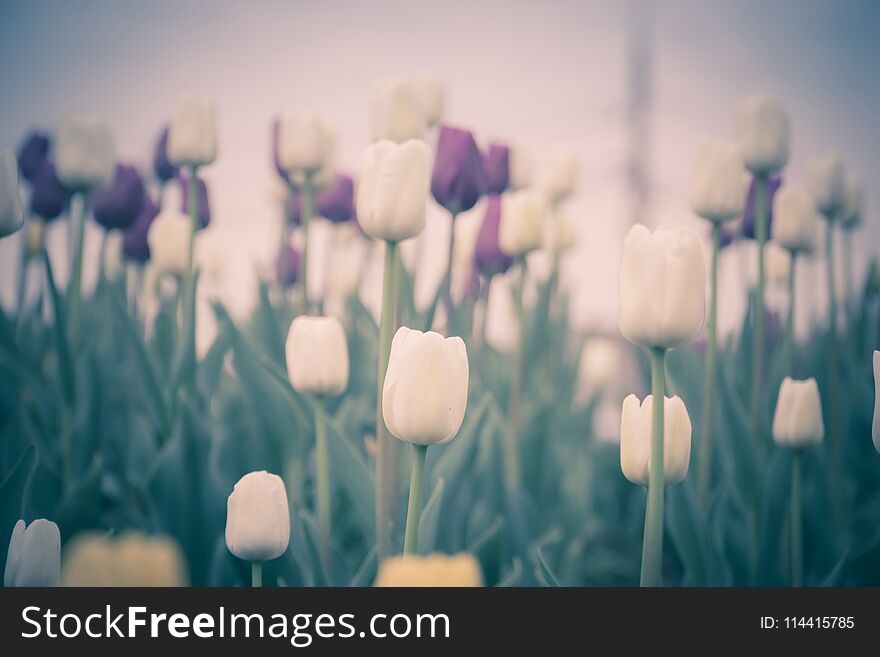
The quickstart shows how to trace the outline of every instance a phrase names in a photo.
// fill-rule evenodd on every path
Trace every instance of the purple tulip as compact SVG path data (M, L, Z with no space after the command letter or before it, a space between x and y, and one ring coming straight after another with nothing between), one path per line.
M70 193L61 183L57 177L54 165L48 160L44 160L35 175L32 182L32 191L30 201L30 212L47 221L54 220L62 214L68 206L70 201Z
M23 178L29 182L33 182L44 162L48 160L50 145L50 141L48 135L41 132L35 131L28 134L21 146L18 153L18 164Z
M278 283L287 288L292 286L296 283L300 264L300 254L293 246L288 244L283 247L276 262L276 275Z
M489 195L487 201L486 212L477 236L474 255L474 262L480 273L487 277L507 271L513 263L513 258L502 251L499 245L499 230L501 215L501 197L497 195Z
M156 145L153 160L153 167L155 174L160 181L166 182L178 176L179 168L173 165L169 160L167 154L167 147L169 132L169 127L166 125L162 130Z
M508 146L493 143L489 145L487 154L484 159L484 173L486 185L486 192L489 194L501 194L506 190L509 184L509 158L510 152Z
M278 175L285 183L289 185L291 184L291 180L286 170L281 166L279 158L279 146L280 120L276 117L272 123L272 136L271 134L273 164Z
M152 223L159 211L157 206L149 194L145 194L140 210L134 222L123 234L123 255L127 259L142 263L146 262L150 256L149 246L147 240L147 234Z
M209 225L211 216L209 198L207 186L203 179L197 177L197 214L200 228L204 228ZM181 175L178 178L182 199L182 205L181 210L185 213L189 214L189 176Z
M354 216L354 184L351 177L344 175L338 175L330 186L318 192L315 196L315 214L336 223L341 223L351 220ZM295 225L300 225L302 218L302 194L295 190L290 196L288 221Z
M145 198L145 189L140 176L136 169L131 165L117 164L113 183L108 187L96 190L89 195L95 220L107 230L120 229L124 230L130 227L138 217Z
M436 201L454 215L472 208L484 192L483 163L482 158L473 136L470 132L445 125L441 125L431 182L432 194Z
M755 239L756 217L755 211L756 207L755 196L755 179L752 177L748 191L745 205L743 213L742 232L743 236L750 239ZM773 198L781 186L783 181L781 176L769 176L767 183L766 206L766 215L767 220L766 233L768 239L771 234Z

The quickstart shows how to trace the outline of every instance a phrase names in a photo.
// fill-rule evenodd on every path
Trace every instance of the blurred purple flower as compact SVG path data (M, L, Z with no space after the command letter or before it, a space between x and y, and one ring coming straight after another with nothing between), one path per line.
M208 189L206 184L203 179L197 177L197 213L200 227L204 228L209 225L211 216ZM189 213L189 188L190 183L189 176L181 174L178 178L182 200L182 205L181 210L185 213Z
M502 251L499 245L499 230L501 215L501 197L497 195L488 195L485 215L477 236L474 254L474 262L478 271L486 277L490 277L496 274L505 272L513 263L513 258Z
M276 263L276 275L278 283L286 288L292 286L296 283L300 262L300 253L290 244L284 246L278 256Z
M453 214L469 210L474 206L484 191L483 160L473 136L470 132L441 124L430 189L435 200Z
M742 236L751 239L755 239L755 221L756 217L755 186L754 176L750 183L743 213L742 232ZM766 234L769 240L773 220L772 213L773 198L781 186L783 181L781 176L769 176L768 181L766 199L766 215L767 219Z
M351 220L354 216L354 184L351 177L344 175L337 175L333 184L318 192L315 196L315 214L336 223L340 223ZM295 225L300 225L302 218L302 194L297 191L293 191L290 196L288 221Z
M509 159L510 153L509 148L505 145L493 143L489 145L487 153L484 159L484 173L486 185L486 193L491 194L501 194L506 190L509 184Z
M152 223L159 211L158 207L149 194L145 194L141 208L132 226L123 233L123 253L125 258L143 263L149 259L150 252L147 240L147 234Z
M145 189L140 175L132 165L117 164L113 181L110 186L93 191L90 195L90 201L95 219L100 224L107 230L116 229L124 230L132 226L137 218L143 205L145 196Z
M62 214L68 206L70 199L70 193L61 183L58 178L53 164L48 160L44 160L34 176L32 183L32 191L30 201L30 213L37 215L46 221L54 220Z
M153 160L153 167L155 174L160 181L166 182L176 177L179 172L179 168L175 166L169 161L167 153L167 148L169 132L169 128L167 125L163 127L156 145Z
M44 162L48 160L50 145L50 141L48 135L42 132L34 131L27 135L20 148L18 154L18 164L23 178L32 183L40 170Z

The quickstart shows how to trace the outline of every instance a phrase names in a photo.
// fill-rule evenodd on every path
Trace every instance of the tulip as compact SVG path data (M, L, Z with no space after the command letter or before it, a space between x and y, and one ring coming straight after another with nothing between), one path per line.
M729 143L704 139L699 142L693 173L690 198L691 208L695 214L712 222L722 222L735 218L742 212L744 201L744 179L742 171L742 160L736 145Z
M736 126L739 145L747 169L757 176L764 177L784 167L789 159L789 121L786 111L778 101L768 97L754 96L742 100L737 107Z
M19 186L19 177L17 160L11 150L0 151L0 239L19 230L24 222L24 215Z
M333 305L336 316L344 317L346 311L345 307L351 297L357 292L363 274L367 243L357 227L351 221L336 226L333 234L332 251L330 258L330 268L326 275L325 288L325 296L329 305Z
M195 264L200 273L200 281L211 283L216 285L222 282L229 258L229 254L222 236L215 227L198 233L196 239L194 255Z
M180 168L176 166L169 160L168 151L168 144L170 128L166 125L162 129L156 144L153 157L153 170L158 180L163 183L167 182L179 176Z
M374 90L370 100L370 107L373 141L388 140L400 143L412 139L419 139L424 136L427 126L426 110L419 92L415 85L403 79L392 79L382 83Z
M563 151L557 151L551 158L546 168L543 180L543 192L552 205L556 205L573 193L576 189L580 172L578 160L574 153Z
M447 443L459 432L467 404L469 367L465 344L460 337L444 338L436 332L425 333L402 326L394 336L381 399L384 422L392 435L413 445L411 482L403 553L410 554L416 550L418 542L418 526L421 513L421 486L425 457L429 446Z
M58 585L60 570L60 533L57 525L53 522L43 519L35 520L28 526L24 520L19 519L14 526L8 549L4 577L4 587L53 587Z
M42 132L36 131L28 134L21 146L18 152L18 164L23 178L28 182L32 182L42 167L44 163L48 160L51 143L48 135Z
M146 194L141 209L133 225L124 232L122 250L125 258L141 263L146 262L151 255L147 238L150 227L159 211L151 197Z
M791 257L790 252L775 242L769 241L766 245L764 253L765 261L765 267L767 274L767 280L772 284L783 286L790 282L790 277Z
M33 179L30 203L30 213L40 217L45 221L51 221L57 218L65 211L70 201L70 194L58 179L54 165L48 159L40 167Z
M480 273L489 278L497 274L506 272L514 262L514 258L506 253L500 248L499 235L502 202L500 196L494 194L487 196L486 211L477 236L474 254L474 261Z
M872 430L873 443L879 454L880 452L880 351L875 350L873 353L873 366L875 389L875 403Z
M286 244L282 249L277 258L275 268L277 282L284 288L290 288L296 283L300 264L300 253L291 244Z
M290 537L290 519L287 493L281 477L263 470L248 473L237 482L227 501L227 519L225 533L226 545L230 552L239 559L252 562L252 584L256 587L261 586L261 570L262 562L279 558L287 549Z
M532 163L528 153L520 145L511 145L509 148L509 187L512 189L521 189L529 186L532 182Z
M194 168L210 164L216 159L217 151L216 108L213 102L205 99L187 98L180 103L168 127L167 156L172 166Z
M133 225L137 218L144 203L145 191L140 175L134 167L118 163L113 183L108 187L94 191L89 195L95 220L107 230L117 229L124 230Z
M421 103L424 115L428 125L432 126L437 124L442 120L445 107L445 98L444 87L442 81L433 76L422 74L413 79L412 84L415 89Z
M174 209L167 209L160 212L150 224L147 234L147 242L152 263L159 274L171 274L182 277L188 273L191 259L190 250L188 246L191 234L191 220L186 214Z
M55 135L54 154L58 178L65 187L74 192L80 192L108 185L112 182L116 164L115 146L112 135L107 125L94 119L71 115L62 120Z
M188 579L184 557L178 544L170 537L160 536L149 536L134 530L128 530L115 537L93 532L77 535L65 549L65 555L61 576L62 585L66 587L178 587L187 585Z
M342 223L351 220L354 214L354 182L349 175L335 175L332 182L326 188L319 191L314 198L315 214L336 223ZM290 220L295 224L300 224L302 219L302 194L292 193L290 200Z
M574 247L576 243L576 228L573 219L569 213L559 207L546 224L544 243L554 256L554 270L553 274L554 278L558 275L558 256L564 252Z
M196 211L198 228L205 228L210 224L211 214L210 200L207 185L202 178L197 177L197 183L195 192L196 198ZM190 183L191 177L187 175L180 175L178 179L180 194L180 199L179 209L184 212L189 213L188 203L191 201Z
M471 553L461 553L454 555L446 555L436 553L426 556L404 555L392 557L384 560L380 563L374 587L483 587L482 571L478 562Z
M844 206L846 189L842 161L835 155L829 155L815 158L808 162L808 178L816 209L830 221L836 219L840 211Z
M640 403L637 397L631 394L623 402L620 433L620 450L621 468L625 477L634 484L648 485L652 458L651 425L653 410L653 398L650 394ZM683 401L677 397L664 397L664 439L662 452L664 481L667 485L680 483L687 474L690 459L692 428L689 416Z
M578 365L577 375L578 387L578 399L586 401L608 390L619 377L623 366L621 349L619 344L615 341L607 338L595 337L587 340L581 349Z
M500 249L508 255L521 258L530 251L540 248L543 240L545 208L539 196L534 192L527 190L518 190L505 193L501 198L501 218L499 228L499 241Z
M498 195L503 193L507 188L510 183L510 150L506 145L493 143L489 145L486 155L484 158L484 176L486 183L486 190L487 194Z
M476 203L484 191L483 166L482 157L471 132L446 125L441 125L431 181L431 191L435 200L453 215L470 210Z
M811 203L801 194L789 186L785 186L774 197L772 214L774 218L772 225L772 239L787 250L796 254L805 253L811 253L816 247L818 239L818 217Z
M25 256L27 259L36 257L43 253L45 246L45 228L46 222L38 216L34 216L25 223L24 231L25 239Z
M331 157L335 139L331 129L316 115L309 113L301 113L282 117L279 121L278 142L278 158L281 165L288 173L295 171L307 172L314 175Z

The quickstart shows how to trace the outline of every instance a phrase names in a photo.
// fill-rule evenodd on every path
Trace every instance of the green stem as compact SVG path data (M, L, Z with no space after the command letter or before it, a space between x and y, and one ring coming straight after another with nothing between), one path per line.
M313 173L309 172L305 173L302 188L302 195L301 216L303 231L303 247L299 274L302 287L305 311L310 313L310 307L308 284L309 238L309 230L313 214L314 198Z
M803 585L803 529L802 506L802 454L800 450L794 450L792 457L792 481L791 504L791 566L792 586L799 587Z
M709 313L707 327L706 386L703 423L702 444L699 453L699 493L704 509L708 509L711 480L712 457L714 438L714 411L717 381L717 332L718 258L720 247L720 223L712 222L712 254L711 259Z
M262 561L251 561L252 579L252 588L262 588Z
M765 267L764 256L767 233L766 201L768 180L766 176L760 175L755 178L755 235L758 245L758 278L755 292L754 311L754 330L752 346L753 358L752 364L751 413L751 433L756 446L760 448L763 446L762 421L764 349L765 344L764 333L765 305L764 301L765 279Z
M188 190L188 213L190 217L191 227L188 249L188 257L187 274L191 274L194 266L194 252L195 238L199 229L198 210L197 204L198 194L198 187L197 168L194 164L190 169L190 174Z
M505 456L508 485L515 488L518 484L520 477L519 448L520 412L523 390L523 374L526 332L523 293L527 278L527 266L525 257L521 257L519 261L520 279L514 290L516 311L519 324L519 333L515 350L513 367L514 367L508 406L508 428L505 444Z
M661 574L663 538L664 490L665 481L664 468L664 414L665 392L665 348L656 347L651 349L651 364L653 409L652 418L651 453L644 535L640 586L645 587L662 586Z
M26 240L23 240L19 270L18 285L16 309L18 317L17 321L21 322L24 311L25 300L30 260L27 251L27 247Z
M830 491L832 514L835 523L839 519L841 487L841 443L838 408L837 305L835 281L834 248L834 226L833 217L828 217L827 223L826 256L826 266L828 293L828 347L827 352L828 384L827 388L829 417L828 422L828 434L831 453L831 482Z
M69 316L70 325L74 338L78 335L82 297L81 283L82 277L84 242L87 212L86 208L87 204L86 192L82 191L75 194L71 200L71 228L75 231L73 259L68 292Z
M422 507L421 498L422 481L425 461L428 446L412 444L411 479L404 542L404 554L415 554L417 550L420 519Z
M455 227L455 222L456 214L451 211L450 232L450 236L447 257L447 265L442 284L442 295L447 314L446 323L450 334L454 333L453 311L454 312L451 288L452 280L454 253Z
M391 554L390 522L393 501L390 497L390 484L395 476L394 467L396 460L396 440L388 432L384 422L382 406L383 389L394 331L394 319L397 302L397 274L396 269L398 243L388 241L385 248L382 306L381 313L378 352L377 383L376 432L377 450L375 487L377 556L380 560Z
M852 245L852 235L853 229L844 227L844 240L843 244L844 252L844 260L846 268L845 273L845 309L847 317L852 321L851 315L853 308L853 268Z
M790 254L790 259L788 285L788 297L789 301L784 346L784 373L788 376L793 376L794 372L794 337L796 278L796 261L797 253L793 251Z
M329 576L331 565L331 513L329 461L326 426L326 410L323 397L317 396L314 401L315 411L315 421L317 488L316 497L317 513L319 528L319 552L325 571Z

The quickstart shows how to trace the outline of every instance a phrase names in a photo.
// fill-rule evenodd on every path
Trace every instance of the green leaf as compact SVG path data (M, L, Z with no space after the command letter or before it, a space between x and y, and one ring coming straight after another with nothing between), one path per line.
M360 452L349 438L344 435L334 417L328 417L327 425L328 431L328 449L333 469L333 480L344 493L354 507L361 527L371 541L375 526L375 488L373 474Z
M46 270L47 282L52 300L55 315L53 325L62 383L65 398L69 405L74 402L75 389L74 391L75 382L73 362L71 355L66 323L65 306L57 289L48 252L44 250L44 259Z

